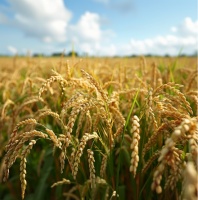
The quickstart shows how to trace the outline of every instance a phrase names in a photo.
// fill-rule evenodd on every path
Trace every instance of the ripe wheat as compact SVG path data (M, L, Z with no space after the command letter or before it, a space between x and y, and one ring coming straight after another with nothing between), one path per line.
M8 181L11 185L13 180L9 179L9 172L17 173L14 163L20 161L19 178L21 182L21 195L23 199L36 189L36 179L41 178L45 182L47 190L42 191L46 199L50 197L56 199L56 194L62 195L67 199L160 199L180 198L193 200L197 198L197 185L198 149L198 125L197 109L198 105L197 90L197 72L192 66L192 69L179 68L173 71L150 60L143 57L134 64L130 59L123 64L124 59L73 59L65 61L63 57L58 65L51 70L51 61L42 67L38 62L28 62L29 68L25 67L23 61L10 78L9 76L11 68L3 68L0 77L0 98L3 102L0 106L0 127L1 131L0 138L1 145L0 150L1 159L0 178L4 181ZM45 168L45 157L53 164ZM31 170L35 170L36 175L30 179ZM40 173L43 168L46 174ZM0 187L0 193L5 189ZM48 169L54 173L48 173Z

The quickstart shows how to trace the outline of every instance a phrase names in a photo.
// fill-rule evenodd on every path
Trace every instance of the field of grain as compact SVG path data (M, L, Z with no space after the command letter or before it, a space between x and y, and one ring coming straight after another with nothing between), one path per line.
M197 199L198 135L197 117L198 99L197 59L192 57L162 57L110 58L48 58L15 57L11 58L0 58L0 200L17 200L22 198L27 200L92 199L129 199L133 200L148 199L188 199L193 200Z

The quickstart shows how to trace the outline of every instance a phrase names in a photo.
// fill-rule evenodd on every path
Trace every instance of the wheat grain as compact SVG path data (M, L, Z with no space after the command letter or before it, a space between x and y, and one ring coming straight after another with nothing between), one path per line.
M116 123L117 129L114 135L113 136L115 139L119 137L119 136L122 132L125 125L125 120L123 116L117 107L111 106L109 107L111 114L112 112L113 116L115 123L114 121L115 125ZM113 140L112 141L113 143Z
M30 98L32 99L29 99L21 104L17 109L16 111L16 115L21 112L22 109L28 105L31 104L35 103L39 101L38 98L33 96L33 97Z
M86 116L84 128L84 132L91 132L92 130L92 118L90 114L90 113L89 109L86 113Z
M13 164L20 153L19 153L23 146L26 141L32 140L36 137L42 138L46 138L49 137L45 134L39 131L34 130L29 132L24 132L23 134L19 134L15 137L15 141L13 142L8 146L7 147L6 152L7 150L5 157L5 163L4 176L3 180L6 181L9 175L9 169Z
M60 75L56 76L52 76L44 82L41 88L40 88L38 97L41 101L42 99L41 97L43 92L47 91L47 88L50 89L50 85L54 82L60 82L60 84L62 87L63 88L65 87L65 83L67 85L66 79L65 81Z
M186 110L191 114L193 113L192 109L189 103L186 99L185 95L181 92L175 87L183 87L180 85L176 84L169 82L169 83L162 85L156 88L153 92L153 96L158 96L156 95L162 94L167 95L169 99L173 98L173 103L176 102L179 104L176 106L181 105L179 106L184 107L184 111ZM178 99L174 97L171 95L170 95L166 92L164 91L169 90L173 92L174 93L178 96ZM179 98L179 102L178 100Z
M86 78L90 83L90 84L94 86L95 89L97 94L100 94L102 98L104 101L105 102L109 101L108 100L108 98L104 91L103 91L101 87L95 80L92 76L83 70L81 68L81 71Z
M95 188L96 184L95 169L94 164L95 160L93 155L94 155L93 151L91 149L87 149L88 157L89 168L90 174L91 188Z
M52 130L48 129L46 129L46 131L48 134L50 138L56 147L60 148L61 150L61 144L58 139L56 135Z
M166 181L165 185L165 189L169 187L172 189L170 190L174 190L178 181L181 179L182 167L183 166L182 159L182 151L176 148L173 148L173 152L171 156L170 152L169 155L165 157L166 161L166 164L170 166L171 168L169 172L170 174Z
M156 151L149 159L145 165L144 166L142 170L143 173L146 173L149 168L155 159L156 160L159 156L160 152L158 151Z
M198 71L196 70L197 71L193 71L190 75L188 79L190 80L187 80L186 91L186 92L190 91L190 90L192 87L192 85L195 80L195 79L197 76Z
M119 198L119 193L118 195L116 191L113 191L112 196L111 195L110 200L114 199L114 197L117 198Z
M92 134L85 133L80 142L78 146L78 148L75 154L74 163L73 161L72 168L72 174L74 178L75 179L76 179L77 171L78 173L78 168L80 161L80 159L83 153L83 151L88 140L95 138L98 138L97 134L95 132Z
M100 175L103 179L104 177L106 173L105 174L106 170L107 162L107 157L108 156L104 155L103 156L100 169Z
M173 120L171 121L166 121L165 123L161 124L161 125L150 137L148 141L144 146L142 153L143 158L144 157L146 152L156 144L157 140L157 138L163 135L165 137L167 137L165 136L171 132L168 130L173 130L177 124L178 126L180 122L181 124L181 120Z
M1 119L4 119L6 115L5 113L6 107L8 107L10 105L15 105L15 104L12 100L8 99L4 104L1 111Z
M146 117L148 121L153 122L151 123L149 129L151 129L151 126L153 130L154 127L154 130L158 128L157 122L156 121L154 112L152 106L153 108L153 90L151 87L148 92L147 103ZM154 126L152 126L152 123L153 123Z
M175 147L175 146L178 142L182 140L182 142L183 142L192 137L195 133L197 129L197 125L195 125L195 120L197 119L183 119L182 123L177 127L175 129L170 138L166 139L165 146L162 148L161 153L157 161L161 163L160 164L155 171L154 176L153 174L152 190L156 190L157 193L161 193L162 191L160 184L162 177L162 173L166 165L170 166L173 169L172 174L168 180L168 181L167 185L171 184L171 187L174 188L176 183L174 183L178 180L176 174L178 174L179 175L181 163L181 159L182 151Z
M51 184L51 188L55 187L56 186L66 184L70 184L71 183L70 180L68 180L64 178L62 180L57 182L52 185Z
M24 62L18 58L13 61L12 67L1 65L0 82L0 97L4 103L0 107L0 132L0 154L4 156L1 160L0 176L5 180L9 178L9 171L20 157L20 176L23 199L25 194L35 189L28 180L30 190L26 192L26 160L35 140L46 140L37 146L41 153L35 152L35 160L39 159L37 170L41 178L46 175L40 173L45 152L49 148L59 148L56 152L59 156L63 179L59 181L59 173L54 176L49 176L49 180L55 182L51 187L63 185L63 196L67 199L131 199L135 198L150 199L177 197L181 192L181 183L184 178L181 198L194 200L197 196L197 183L195 179L197 175L198 157L198 118L196 117L198 104L196 82L197 70L193 70L193 65L188 69L181 69L177 65L177 69L159 65L156 57L153 65L153 60L142 58L138 64L129 59L122 60L116 57L114 62L110 58L103 59L73 58L65 63L62 57L58 66L54 65L51 59L45 66L43 61L35 62L34 58L29 58ZM126 120L130 113L131 102L135 103L132 113L140 114L141 123L133 118L134 124L126 124ZM2 190L14 194L12 178L8 184L10 189L5 185ZM55 198L56 194L60 195L59 190L52 188L50 197ZM151 173L153 177L151 188L162 195L158 195L150 191L150 177ZM18 70L11 76L6 76L13 71L13 64ZM130 178L127 168L132 172L136 180ZM39 102L35 94L39 90L39 98L43 102ZM30 162L29 168L36 167L34 162ZM114 173L118 165L120 165L119 173ZM116 158L120 152L122 156L120 160ZM57 159L55 155L55 169L57 169ZM50 71L51 66L58 71L54 71ZM166 82L173 79L176 83ZM139 132L141 128L141 141ZM89 164L89 169L84 168ZM3 149L5 145L5 156ZM138 98L134 97L138 93ZM87 153L83 152L88 149Z
M186 165L186 168L184 172L184 176L183 193L183 199L186 200L196 200L198 197L198 179L197 181L198 174L195 168L193 163L192 162L188 162Z
M139 122L139 118L135 115L134 114L132 121L132 133L133 135L132 142L130 147L132 151L131 155L130 168L130 172L132 172L134 177L135 177L138 164L139 161L138 146L140 138L140 133L139 135L140 130L139 129L140 125Z
M22 195L22 199L24 199L27 182L26 179L26 161L27 163L26 158L28 154L29 154L31 149L32 149L33 145L35 145L36 141L35 140L31 140L26 148L22 151L21 155L20 170L20 179L21 183Z

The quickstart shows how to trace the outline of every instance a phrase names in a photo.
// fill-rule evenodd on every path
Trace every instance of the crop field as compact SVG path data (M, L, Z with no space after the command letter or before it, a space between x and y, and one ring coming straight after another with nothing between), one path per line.
M144 199L168 200L173 199L196 200L198 196L198 119L197 115L198 95L197 59L193 57L145 57L123 58L108 58L68 57L50 58L40 57L36 58L28 57L1 57L0 62L0 195L0 200L46 200L81 200L94 199L98 200L121 199L139 200Z

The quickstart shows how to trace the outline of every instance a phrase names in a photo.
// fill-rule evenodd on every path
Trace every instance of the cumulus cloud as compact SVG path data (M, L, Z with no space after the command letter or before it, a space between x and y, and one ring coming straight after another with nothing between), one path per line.
M198 31L198 21L193 21L191 18L187 17L180 25L172 27L170 32L165 35L158 35L154 37L150 38L146 38L141 40L135 38L131 38L128 43L120 44L115 44L111 43L103 45L100 43L95 42L95 45L87 42L87 43L81 45L82 49L83 49L90 53L94 51L98 53L97 55L107 55L111 56L116 55L128 55L137 54L135 55L144 54L164 55L166 54L173 55L177 55L180 51L183 53L190 54L194 53L197 49L198 43L197 37Z
M13 18L9 19L14 23L9 25L11 25L22 30L24 34L32 38L37 38L45 43L52 44L56 45L55 49L57 49L56 42L63 45L67 45L72 42L77 46L79 51L84 53L85 52L93 55L102 51L103 51L102 46L99 44L102 42L107 44L114 34L111 30L103 30L102 25L102 20L103 20L99 14L88 11L81 15L79 19L76 24L71 24L70 22L72 15L71 11L67 9L65 5L63 0L40 0L39 3L37 1L23 0L7 0L10 4L10 8L14 12Z
M100 40L101 36L102 38L102 33L99 22L100 18L98 14L89 12L86 12L85 14L81 16L81 17L77 23L77 24L70 27L71 32L74 37L72 38L74 39L78 38L78 40L82 40L89 41L91 42Z
M101 54L105 50L103 45L104 45L108 46L109 42L110 42L110 38L114 37L114 33L110 30L103 30L101 27L101 18L97 13L85 12L80 18L78 22L76 24L72 25L69 26L69 30L70 34L69 36L71 39L79 49L82 52L90 54L88 55Z
M66 40L67 30L68 23L72 15L70 11L65 7L63 0L40 0L39 3L37 1L23 0L8 0L14 12L14 21L15 25L25 32L26 35L38 38L46 42L58 41L60 42Z
M181 24L170 27L170 31L165 35L157 35L153 37L142 39L137 39L134 37L129 38L128 42L124 44L119 44L119 35L117 35L111 30L103 28L102 18L99 14L87 11L81 15L77 22L75 24L71 24L72 13L64 4L64 0L40 0L39 3L37 1L25 0L7 0L10 4L9 10L12 9L13 16L9 14L6 16L0 12L0 23L6 24L9 20L9 25L19 28L27 35L41 40L47 44L43 45L38 51L45 48L42 47L46 45L48 51L52 52L62 48L68 47L67 49L71 50L71 43L73 43L76 51L80 53L87 53L90 55L107 55L111 56L116 55L147 54L152 54L165 55L163 54L177 55L182 49L182 53L191 54L197 50L198 21L193 21L190 17L186 17ZM110 6L110 0L96 0L108 3ZM10 52L17 53L13 48L8 48ZM120 0L115 0L114 4L122 3ZM129 2L129 0L124 0L123 2ZM51 48L48 48L49 44ZM13 24L10 23L12 20Z
M189 34L192 35L196 36L198 33L198 21L193 22L191 18L190 17L186 17L182 23L182 24L177 27L173 26L171 29L173 32L178 34L182 36L188 36Z
M124 54L152 54L165 55L163 54L177 55L182 49L182 53L190 54L194 53L197 49L198 42L197 38L198 30L198 21L192 21L192 19L188 17L184 19L184 20L180 25L172 27L170 33L166 35L157 36L152 38L147 38L142 40L138 40L133 38L130 40L128 44L121 45L120 50L121 48L123 53L124 51Z

